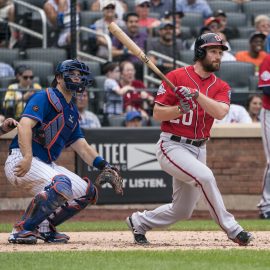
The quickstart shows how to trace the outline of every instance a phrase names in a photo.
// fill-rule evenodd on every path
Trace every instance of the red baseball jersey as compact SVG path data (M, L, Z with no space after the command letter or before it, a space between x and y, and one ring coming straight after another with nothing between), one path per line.
M230 104L230 88L228 84L212 74L206 79L201 78L194 70L193 66L186 67L177 69L167 74L168 79L176 86L184 86L197 89L205 95L219 102ZM197 102L197 108L187 114L181 115L176 119L168 121L163 121L161 124L161 131L168 132L179 136L183 136L192 139L202 139L210 137L210 130L213 124L214 118L204 111ZM161 105L168 106L174 106L179 104L179 100L172 89L163 81L158 90L155 102Z
M258 86L261 87L265 87L270 86L270 55L268 54L260 66L259 71L259 79ZM262 101L262 105L264 109L270 110L270 96L264 95L263 94Z

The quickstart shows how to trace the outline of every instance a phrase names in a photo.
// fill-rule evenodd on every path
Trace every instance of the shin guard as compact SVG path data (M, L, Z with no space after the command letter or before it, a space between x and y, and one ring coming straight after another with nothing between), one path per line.
M50 215L59 207L63 205L66 201L72 199L73 195L72 193L71 182L69 178L63 175L57 175L49 186L45 187L44 191L37 194L31 202L27 209L22 218L22 222L21 224L24 229L30 231L34 231L40 223L46 219Z
M96 187L93 185L89 179L85 177L84 179L87 183L87 186L86 195L77 199L74 199L71 203L67 202L63 205L62 205L60 209L53 213L48 219L52 226L57 226L61 224L75 215L81 211L85 208L90 204L95 204L97 200L98 194Z

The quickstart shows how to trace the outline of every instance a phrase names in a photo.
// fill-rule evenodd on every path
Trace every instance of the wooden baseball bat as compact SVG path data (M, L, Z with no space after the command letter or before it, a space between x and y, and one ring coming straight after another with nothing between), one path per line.
M146 55L141 48L138 47L135 42L130 39L122 29L118 27L117 23L112 22L108 27L109 31L126 47L127 47L130 52L136 56L144 63L156 74L163 80L174 90L175 88L174 84L168 79Z

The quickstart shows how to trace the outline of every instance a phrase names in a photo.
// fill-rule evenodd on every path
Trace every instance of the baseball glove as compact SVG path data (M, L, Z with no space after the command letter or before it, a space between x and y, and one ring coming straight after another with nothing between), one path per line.
M109 183L112 187L114 190L116 194L120 194L123 195L123 178L122 178L118 169L114 167L105 167L97 177L95 182L95 186L98 188L99 188L106 183Z

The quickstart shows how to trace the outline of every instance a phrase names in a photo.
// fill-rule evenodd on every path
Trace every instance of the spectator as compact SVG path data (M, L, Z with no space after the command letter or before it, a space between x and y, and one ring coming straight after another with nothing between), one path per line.
M21 65L16 69L15 74L18 81L17 83L12 84L8 86L8 89L5 95L3 107L4 107L6 117L18 118L22 112L26 102L28 101L30 97L34 94L36 90L40 90L41 86L37 83L33 83L34 74L31 68L25 65Z
M131 12L126 14L124 18L126 26L125 28L125 32L141 49L145 50L145 45L147 38L147 32L141 29L140 28L138 22L139 22L139 18L137 13ZM123 45L118 39L114 37L113 40L113 45L112 54L114 58L115 61L129 60L133 62L133 63L137 63L141 64L141 61L135 56L129 52L127 48L123 46Z
M130 128L130 127L134 128L138 127L142 127L142 117L140 112L136 111L130 111L126 113L125 120L125 126Z
M215 120L216 125L217 124L232 123L252 123L252 120L247 111L243 106L234 104L231 104L230 107L228 114L221 120Z
M135 0L135 10L139 17L139 26L142 27L149 29L153 29L151 28L156 27L160 24L160 21L155 18L149 17L150 7L150 0Z
M127 12L128 12L128 6L126 2L121 0L115 0L115 3L116 17L120 19L123 19L124 14ZM101 9L101 5L103 4L99 4L104 0L95 0L91 5L90 11L100 11Z
M127 91L131 89L131 87L129 86L120 87L119 83L118 82L120 78L120 71L119 66L117 63L109 62L108 61L103 68L103 72L106 76L107 77L104 83L105 98L104 99L104 113L108 116L115 115L119 115L123 114L123 96Z
M0 47L6 47L13 48L15 45L17 41L16 34L15 29L14 31L12 27L9 28L6 23L10 22L14 22L15 18L15 8L14 4L12 0L0 0L0 18L5 20L5 22L1 24L0 43ZM8 44L6 44L6 41L8 41Z
M13 77L14 75L14 70L9 64L2 62L0 62L0 78L9 77Z
M266 35L267 36L270 32L270 17L266 15L261 15L263 14L256 16L254 21L255 29L258 32L260 32Z
M150 3L150 12L156 13L160 14L160 19L164 17L166 11L171 11L172 9L172 0L151 0Z
M270 17L266 15L259 15L255 18L255 22L254 20L256 31L257 31L261 32L266 35L266 37L265 48L267 53L270 53Z
M80 115L79 122L81 128L86 129L96 128L100 128L101 126L100 122L97 116L92 112L88 110L88 102L89 100L87 91L84 91L81 95L77 95L76 100L76 104Z
M59 34L57 42L57 46L63 48L68 48L70 44L71 40L70 31L71 16L70 15L70 0L47 0L44 4L43 8L47 17L49 25L58 30L59 30ZM77 5L77 13L76 22L78 26L79 24L79 18L78 13L79 15L80 7L78 3Z
M251 118L253 123L258 122L260 122L260 113L262 106L262 99L260 95L256 94L249 96L247 102L247 110Z
M204 25L204 26L210 29L210 32L217 33L220 31L220 22L218 18L214 17L210 17L206 19L205 18Z
M202 14L203 18L207 18L211 16L212 16L213 13L210 7L206 1L204 0L177 0L176 9L177 11L181 11L184 13L198 13Z
M173 58L174 57L173 46L173 29L174 27L172 22L170 21L162 21L162 22L159 27L159 39L157 40L150 40L147 50L149 51L152 50ZM151 60L165 73L169 72L173 67L173 63L169 62L167 62L159 58L159 59L154 56L150 56ZM179 52L182 50L187 49L187 45L186 42L179 38L176 41L176 51Z
M253 63L256 67L256 75L257 73L260 65L266 56L267 54L264 50L264 42L266 37L263 33L259 32L255 32L250 36L249 41L250 46L248 51L240 51L235 54L236 60L239 61Z
M122 87L126 86L130 86L130 90L125 93L123 97L124 101L124 111L138 110L141 114L144 119L148 120L150 112L152 112L152 108L154 99L153 96L146 91L142 90L146 88L143 82L135 79L136 70L132 62L128 61L124 61L120 63L120 86Z
M175 29L177 38L181 38L181 23L183 16L184 18L184 13L180 11L176 11L175 14L175 18L176 22L175 26L176 30ZM173 12L171 11L167 11L164 13L164 17L162 21L164 20L165 21L169 21L173 22Z
M119 19L116 18L116 15L115 10L116 4L115 0L105 0L101 2L100 9L103 13L103 17L95 22L94 26L95 24L96 31L111 36L111 35L108 29L108 25L112 22L115 22L119 27L123 28L125 24L123 20ZM108 58L108 51L107 42L105 38L103 36L97 35L97 46L98 44L97 56L104 58Z
M219 34L221 33L221 36L224 41L226 46L228 47L228 51L232 50L231 49L230 45L225 34L223 33L220 32L221 27L220 20L218 18L214 17L210 17L206 19L204 23L204 27L207 27L210 31L210 32Z
M231 39L237 38L239 37L239 33L237 28L228 27L227 23L228 23L227 15L226 14L223 10L219 9L214 12L214 17L218 19L219 21L219 31L223 33L229 41Z

